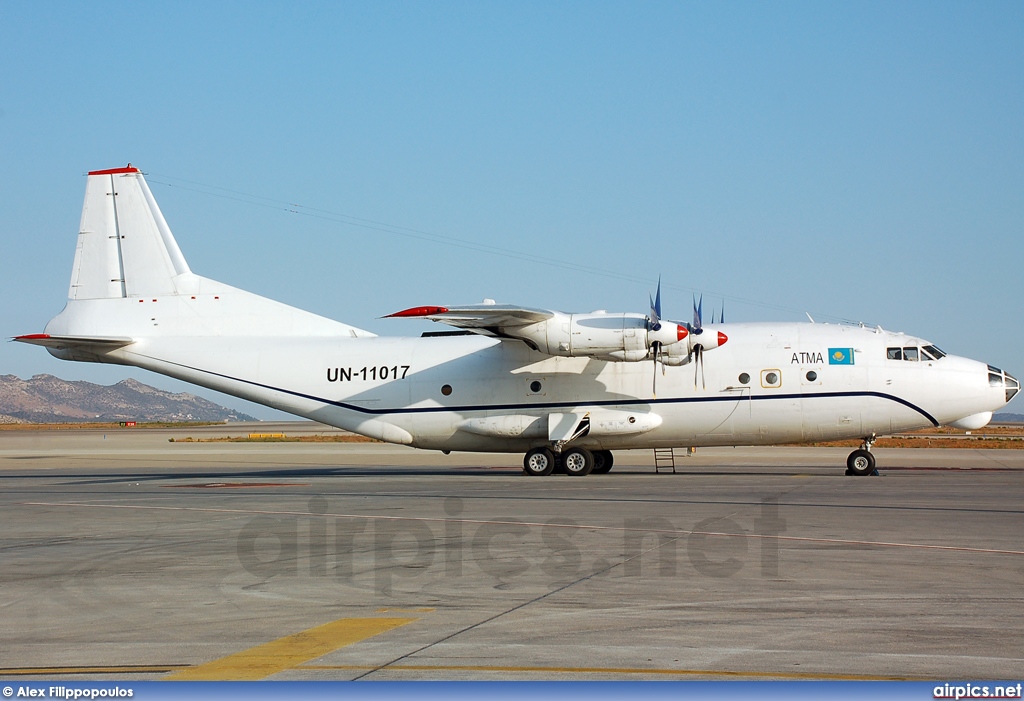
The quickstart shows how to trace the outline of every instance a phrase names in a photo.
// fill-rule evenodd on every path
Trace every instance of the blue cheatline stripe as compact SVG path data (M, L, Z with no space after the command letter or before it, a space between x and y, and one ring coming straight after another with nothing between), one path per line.
M355 412L372 415L419 414L432 413L508 410L549 409L580 407L658 405L715 402L727 402L852 397L875 397L899 403L919 413L936 427L940 425L934 417L922 408L902 398L886 393L871 391L824 392L807 394L788 394L749 396L675 398L623 400L606 400L567 402L535 402L449 406L439 407L412 407L381 409L364 407L303 393L169 361L151 358L158 361L197 372L334 406Z

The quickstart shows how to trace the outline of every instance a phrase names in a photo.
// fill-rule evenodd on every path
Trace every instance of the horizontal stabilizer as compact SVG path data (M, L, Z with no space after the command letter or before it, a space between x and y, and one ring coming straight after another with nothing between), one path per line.
M111 350L129 345L135 341L131 338L98 337L64 336L45 334L29 334L12 338L11 340L34 345L63 350L84 349L93 349L101 352Z

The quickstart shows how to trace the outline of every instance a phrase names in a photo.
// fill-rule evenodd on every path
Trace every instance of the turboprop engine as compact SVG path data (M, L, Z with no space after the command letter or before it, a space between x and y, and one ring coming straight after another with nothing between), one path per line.
M680 344L690 334L685 326L669 322L652 324L650 319L642 314L593 312L588 314L572 314L556 313L552 318L526 326L501 328L504 335L514 338L519 338L538 351L551 355L566 357L590 357L603 360L635 362L651 358L652 348L660 346L666 349Z

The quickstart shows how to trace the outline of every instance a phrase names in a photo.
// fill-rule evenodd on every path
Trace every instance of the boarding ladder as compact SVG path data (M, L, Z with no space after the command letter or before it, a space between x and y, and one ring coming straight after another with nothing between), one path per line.
M675 457L674 448L655 448L654 452L656 473L662 470L671 470L672 474L676 472L675 467ZM687 447L684 457L691 457L697 450L693 447Z
M670 469L672 473L676 473L675 464L674 448L654 448L654 456L656 473L660 473L663 469L667 471Z

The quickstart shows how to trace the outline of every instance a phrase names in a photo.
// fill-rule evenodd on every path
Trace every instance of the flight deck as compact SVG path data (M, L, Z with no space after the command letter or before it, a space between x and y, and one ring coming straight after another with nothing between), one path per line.
M692 457L677 457L675 472L656 473L653 451L615 451L615 468L607 476L527 478L520 454L439 454L375 442L237 443L195 441L229 434L225 426L160 429L0 431L0 608L4 625L0 677L62 679L905 679L1012 678L1024 664L1024 450L877 449L880 477L843 477L846 448L769 447L700 449ZM259 424L245 432L324 435L330 432L305 424Z

